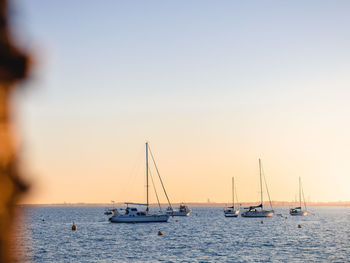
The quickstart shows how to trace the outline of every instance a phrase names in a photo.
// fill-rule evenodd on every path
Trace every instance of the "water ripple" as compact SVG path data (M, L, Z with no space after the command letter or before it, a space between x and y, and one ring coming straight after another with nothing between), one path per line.
M303 217L288 217L286 208L277 208L275 213L281 213L289 218L280 217L266 218L261 224L261 219L248 218L224 218L222 208L214 207L205 208L201 207L193 208L194 212L190 217L178 218L171 218L168 223L130 224L113 224L108 222L107 217L103 216L104 207L23 207L23 213L27 215L27 223L21 225L20 230L16 232L15 240L20 244L19 256L26 262L139 262L288 262L313 262L324 261L341 262L348 261L350 254L350 208L312 208L310 215ZM73 220L78 227L77 231L72 231L71 227ZM158 231L162 231L164 236L157 236ZM298 224L302 224L302 228L297 228Z

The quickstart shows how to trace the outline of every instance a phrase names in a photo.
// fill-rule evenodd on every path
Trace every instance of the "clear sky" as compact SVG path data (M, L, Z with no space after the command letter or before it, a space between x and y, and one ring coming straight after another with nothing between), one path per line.
M231 200L231 177L235 176L239 201L257 201L259 196L258 158L262 158L272 200L295 200L298 187L298 176L302 178L306 199L314 201L327 201L350 200L350 102L350 1L102 1L17 0L13 3L15 35L22 47L31 52L34 58L33 74L25 89L14 98L18 107L17 120L23 169L27 177L34 181L32 194L25 202L35 203L134 201L143 202L145 197L144 142L149 140L171 201L208 201L225 202Z

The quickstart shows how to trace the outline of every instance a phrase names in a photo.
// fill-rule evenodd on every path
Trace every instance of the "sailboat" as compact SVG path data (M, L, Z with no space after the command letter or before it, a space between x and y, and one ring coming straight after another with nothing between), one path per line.
M274 215L274 211L272 210L272 206L271 201L270 199L271 210L264 210L263 207L263 199L262 180L262 172L261 161L259 158L259 165L260 185L261 201L260 205L256 206L251 206L244 209L248 209L240 215L243 217L271 217ZM266 180L265 183L266 185ZM266 187L267 189L267 184ZM268 188L267 191L268 193Z
M232 207L229 207L225 208L224 213L225 217L237 217L239 213L239 209L235 209L234 204L234 177L232 177L232 198L233 200Z
M170 216L170 215L161 212L157 213L151 213L149 210L149 192L148 194L149 186L148 181L149 167L148 156L149 146L147 141L146 143L146 179L147 185L146 190L147 188L146 199L146 204L140 203L129 203L131 202L124 203L128 206L124 209L115 209L111 212L113 212L113 216L109 218L109 221L113 223L139 223L144 222L142 223L149 222L167 222ZM129 207L129 205L138 206L144 206L146 207L145 211L140 211L135 207Z
M306 210L302 210L301 197L301 193L304 193L303 192L301 184L301 179L299 176L299 207L291 208L290 211L290 215L295 216L306 216L308 212L307 213L305 200L304 198L304 194L303 194L304 208Z

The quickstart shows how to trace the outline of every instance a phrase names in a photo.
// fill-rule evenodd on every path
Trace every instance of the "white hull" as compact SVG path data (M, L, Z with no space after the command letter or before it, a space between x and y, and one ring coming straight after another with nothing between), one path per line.
M170 215L171 216L189 216L192 210L187 207L184 203L181 203L179 209L177 210L173 210L172 207L168 207L168 208L166 212L166 214Z
M191 212L191 210L187 211L182 211L184 212L176 211L172 211L174 212L169 211L165 212L170 216L189 216Z
M240 211L239 210L235 210L229 209L231 210L225 210L224 213L225 217L238 217Z
M134 216L136 217L126 215L114 216L112 216L109 220L110 222L115 223L139 223L158 222L167 222L170 216L165 214L161 214L163 215L152 215Z
M238 217L238 214L225 214L225 217Z
M274 213L273 211L262 210L258 211L259 210L255 211L246 211L240 215L243 217L271 217L275 214Z
M293 211L294 212L290 211L290 215L295 216L305 216L309 213L308 212L304 210L305 211L295 211L297 212Z
M238 214L232 213L225 213L225 217L238 217Z

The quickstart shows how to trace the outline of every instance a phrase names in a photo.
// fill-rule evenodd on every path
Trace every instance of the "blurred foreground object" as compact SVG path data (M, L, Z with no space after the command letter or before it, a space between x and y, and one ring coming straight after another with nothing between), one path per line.
M8 24L8 6L6 0L0 0L0 262L12 262L16 260L14 255L10 254L11 231L13 222L15 218L14 213L15 206L18 201L20 196L28 188L22 181L19 175L17 163L17 150L15 144L15 134L13 130L11 119L12 116L11 97L16 87L17 82L25 79L27 75L29 64L28 57L17 49L11 39Z

